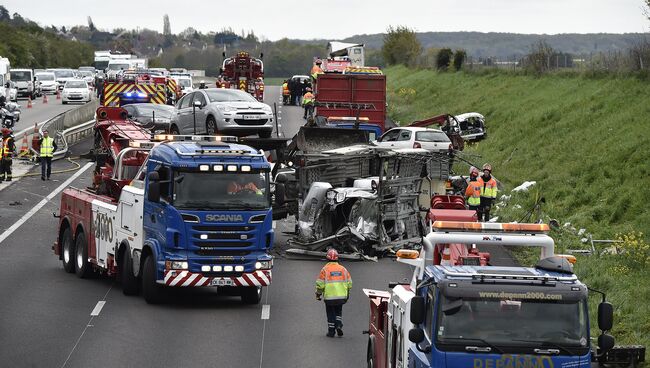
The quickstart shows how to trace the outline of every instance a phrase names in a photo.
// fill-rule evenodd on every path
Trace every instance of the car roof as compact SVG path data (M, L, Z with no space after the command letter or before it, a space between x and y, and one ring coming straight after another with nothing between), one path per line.
M386 132L399 129L403 129L415 132L428 131L435 132L439 132L444 133L442 130L438 129L421 127L394 127L396 128L392 128Z
M474 112L469 112L471 113L466 113L458 115L455 116L456 119L460 121L464 120L468 118L477 117L483 119L484 119L484 116L482 114Z

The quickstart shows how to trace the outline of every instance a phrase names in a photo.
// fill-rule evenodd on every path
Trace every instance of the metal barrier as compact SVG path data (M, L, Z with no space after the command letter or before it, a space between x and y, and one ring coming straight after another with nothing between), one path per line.
M53 160L59 159L65 157L69 146L92 134L94 123L94 114L99 105L98 101L94 100L78 108L64 112L48 120L39 127L39 133L42 137L43 130L47 130L50 136L54 137L58 147L53 156ZM29 128L20 132L22 140L22 135L28 134ZM34 154L37 154L31 146L30 149ZM16 141L20 138L16 135Z

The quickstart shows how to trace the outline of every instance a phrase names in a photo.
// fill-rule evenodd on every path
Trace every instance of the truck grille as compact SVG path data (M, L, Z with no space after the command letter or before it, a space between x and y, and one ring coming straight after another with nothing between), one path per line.
M218 225L195 225L191 228L196 231L200 231L205 232L205 231L214 232L245 232L254 230L254 226L240 226Z
M462 259L462 263L463 265L472 266L480 266L480 258L478 257L463 257Z
M195 245L203 250L210 248L218 248L222 247L235 248L244 248L252 245L252 242L247 241L231 242L220 242L198 241L194 241Z

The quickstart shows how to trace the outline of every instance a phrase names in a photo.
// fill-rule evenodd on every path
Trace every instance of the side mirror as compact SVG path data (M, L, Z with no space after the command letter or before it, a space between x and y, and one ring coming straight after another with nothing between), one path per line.
M605 353L613 348L615 344L615 339L613 336L606 334L601 334L598 338L598 343L599 355Z
M264 55L264 53L260 53L260 59L263 59Z
M160 189L159 176L158 172L152 172L148 174L149 181L147 197L150 202L158 203L160 200Z
M425 306L424 297L420 296L416 296L411 299L410 320L413 324L419 324L424 322L425 314Z
M414 328L409 331L409 341L414 342L412 343L418 344L424 341L425 336L424 333L423 329L419 328Z
M5 83L5 88L10 88L10 83L8 82Z
M201 109L202 107L202 102L197 100L198 101L193 101L193 105L198 108Z
M598 306L598 326L600 330L604 331L608 331L612 329L613 325L613 307L611 303L607 302L601 302Z

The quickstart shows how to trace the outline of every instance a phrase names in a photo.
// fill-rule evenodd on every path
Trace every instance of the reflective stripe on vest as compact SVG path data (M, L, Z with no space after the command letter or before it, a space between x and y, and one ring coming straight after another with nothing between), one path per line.
M53 142L54 144L53 138L49 137L45 137L47 138L43 138L40 149L40 157L53 157L54 148L53 146Z
M496 198L497 194L497 185L496 181L493 177L487 182L484 181L483 177L479 177L479 182L481 186L481 190L480 194L482 197L491 198Z
M3 138L2 145L0 148L0 157L7 157L11 156L10 143L11 138L9 137L8 137L4 139Z
M468 187L466 191L466 197L468 197L467 203L471 206L476 206L480 205L481 187L481 183L477 180L473 181L468 182Z
M352 280L347 270L343 266L336 262L328 262L322 269L320 273L319 278L316 282L316 293L322 293L325 300L344 300L348 298L350 290L352 286Z

